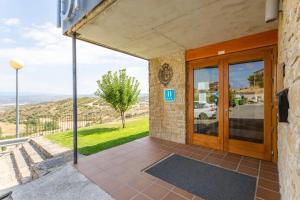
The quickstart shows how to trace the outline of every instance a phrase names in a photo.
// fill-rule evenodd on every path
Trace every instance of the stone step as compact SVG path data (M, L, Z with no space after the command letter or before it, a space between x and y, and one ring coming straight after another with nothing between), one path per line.
M13 162L10 153L6 153L8 154L4 154L0 155L0 190L1 192L6 190L10 190L8 189L11 188L19 184L18 179L17 181L17 176L14 169L13 164Z
M44 160L39 154L31 145L32 144L26 143L25 142L22 146L22 150L23 150L26 156L26 157L31 165L32 165L42 162Z
M22 153L19 148L15 148L11 153L13 159L16 166L16 168L15 168L17 176L19 180L22 184L26 183L32 180L32 177L30 169L25 159L23 154Z
M34 138L31 138L29 142L43 153L47 158L51 158L55 157L68 155L70 153L70 149L65 147L63 147L57 144L53 143L50 141L42 137L38 137Z

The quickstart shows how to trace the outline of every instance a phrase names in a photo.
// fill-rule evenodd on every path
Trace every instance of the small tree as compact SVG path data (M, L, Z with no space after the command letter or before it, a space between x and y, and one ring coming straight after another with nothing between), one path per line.
M131 106L138 102L138 98L140 93L139 86L139 81L134 78L136 77L129 77L126 73L126 68L113 73L110 71L102 76L101 80L97 80L98 88L95 94L104 100L108 103L121 115L122 123L122 127L125 128L125 112L131 108Z

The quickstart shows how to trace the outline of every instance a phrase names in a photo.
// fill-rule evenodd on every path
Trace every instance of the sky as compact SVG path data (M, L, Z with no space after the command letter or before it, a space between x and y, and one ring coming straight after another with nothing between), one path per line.
M0 0L0 93L11 93L15 92L15 72L9 65L9 59L16 58L23 60L25 66L19 72L20 93L28 93L59 94L68 95L72 94L72 63L71 38L62 35L61 29L56 28L56 0L28 0L24 1L20 0ZM114 71L121 69L126 68L128 74L137 78L140 82L140 88L142 93L148 93L148 62L145 60L117 52L84 42L78 40L77 45L77 54L78 94L92 94L96 91L97 87L96 81L109 70Z
M264 62L262 61L250 61L250 62L231 64L229 66L229 75L230 87L237 89L238 88L245 88L250 86L250 84L247 78L255 72L263 69L264 67ZM218 70L215 66L208 68L198 69L194 71L194 88L198 89L198 83L201 82L208 82L210 83L217 82L219 74L218 75Z

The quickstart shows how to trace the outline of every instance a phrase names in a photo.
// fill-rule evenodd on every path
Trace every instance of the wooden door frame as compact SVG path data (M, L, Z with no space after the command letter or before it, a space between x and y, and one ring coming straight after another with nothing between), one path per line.
M228 149L230 152L242 154L246 154L249 156L257 157L261 159L268 160L273 159L273 163L277 159L271 156L271 151L277 150L277 141L273 138L275 138L273 131L276 129L277 125L276 116L277 111L274 105L274 81L272 82L272 77L274 74L275 62L274 64L275 57L274 52L276 52L277 46L275 45L271 45L269 46L260 48L256 48L239 52L223 55L215 56L208 58L202 58L194 60L187 62L187 78L188 82L187 87L187 125L187 141L190 145L194 143L193 138L193 124L194 118L192 108L193 110L193 94L194 96L193 70L194 66L200 63L204 63L210 60L224 60L229 59L236 56L237 57L241 56L246 58L247 56L262 53L264 54L264 56L265 65L268 71L266 75L271 78L267 78L271 83L265 85L270 85L270 88L266 89L265 87L265 92L270 94L267 97L268 101L270 101L270 107L265 106L265 112L269 113L270 117L267 121L267 123L264 122L264 128L268 129L263 133L266 134L268 130L269 135L264 135L264 143L266 143L263 150L261 146L256 146L260 152L264 152L257 156L257 153L252 153L256 155L254 155L232 149ZM221 89L224 93L224 82L227 81L222 79L222 83L220 79L219 90ZM222 141L224 141L223 131L221 132L219 131L219 136L220 134L223 136ZM222 121L222 126L224 131L225 129L224 125L227 124ZM222 62L221 70L226 70ZM219 106L223 106L225 104L221 102ZM223 78L228 80L228 75ZM223 113L224 108L220 109ZM254 148L251 144L249 147ZM225 150L224 146L227 144L222 144ZM267 141L266 140L267 138L271 138ZM220 119L221 114L220 112L219 117ZM265 57L266 56L270 56L269 58ZM222 75L218 77L223 77ZM222 102L225 100L223 98ZM224 116L224 113L221 115ZM219 128L220 130L220 123ZM275 150L274 145L276 148Z
M272 48L261 48L232 54L224 58L224 91L229 91L229 64L231 63L248 62L258 60L264 60L264 134L264 141L262 144L256 143L233 139L229 139L229 112L224 113L224 150L229 152L258 158L266 160L271 160L272 156L271 153L272 149L271 144L271 138L272 134L271 132L272 118L271 114L272 108L271 109L272 101L272 69L271 62ZM228 110L229 109L228 92L224 92L224 108Z
M214 57L203 60L198 60L188 63L188 79L189 85L187 102L188 100L188 120L193 123L188 123L188 136L190 144L200 144L203 146L216 149L223 150L223 109L223 97L219 98L218 107L218 136L213 136L202 134L198 134L194 133L194 110L193 112L194 106L194 69L200 69L207 68L213 66L217 66L218 68L219 83L223 83L223 78L222 74L223 66L222 60L217 57ZM219 94L223 92L223 84L219 84L218 89Z

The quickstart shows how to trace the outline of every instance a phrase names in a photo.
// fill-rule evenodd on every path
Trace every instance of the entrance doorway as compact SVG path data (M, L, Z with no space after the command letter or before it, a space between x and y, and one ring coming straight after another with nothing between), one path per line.
M273 52L272 48L264 48L260 49L252 50L242 52L191 61L188 64L188 74L189 82L188 86L189 94L188 98L189 110L188 132L190 143L239 154L267 160L271 160L271 132L272 112L271 108L272 102L272 66L271 57Z

